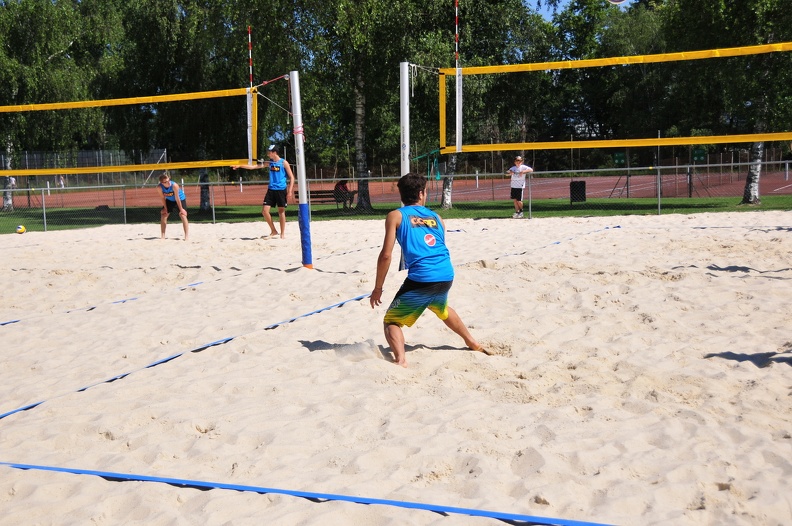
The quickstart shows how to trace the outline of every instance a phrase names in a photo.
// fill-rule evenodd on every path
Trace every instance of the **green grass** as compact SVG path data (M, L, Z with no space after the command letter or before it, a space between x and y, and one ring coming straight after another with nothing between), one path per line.
M577 217L635 215L657 215L658 209L656 199L590 199L583 203L570 204L568 199L536 200L530 205L532 218L553 217ZM762 197L762 204L758 206L739 205L740 197L693 198L670 198L662 200L661 214L691 214L705 212L731 212L781 210L792 210L792 195ZM124 223L124 213L122 208L99 210L92 208L54 208L47 210L46 230L57 230L83 228ZM445 218L510 218L513 212L512 201L459 202L450 210L440 210L438 204L430 204L430 208L437 210ZM348 219L384 219L388 212L398 207L399 203L377 203L373 211L365 212L355 210L348 212L337 209L335 205L317 205L312 208L312 221ZM0 233L13 233L17 224L24 224L29 231L44 231L44 224L41 208L19 208L12 212L0 212ZM214 221L231 223L262 220L261 206L225 206L215 208ZM159 224L159 207L153 208L127 208L126 223L146 223ZM189 217L191 223L210 223L214 220L211 212L202 212L192 207ZM297 221L297 206L292 205L287 210L287 221ZM179 222L173 216L170 223Z

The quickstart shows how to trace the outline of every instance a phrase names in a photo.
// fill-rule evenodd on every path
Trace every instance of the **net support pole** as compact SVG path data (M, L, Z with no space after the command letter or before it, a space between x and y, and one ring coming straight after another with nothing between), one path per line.
M456 139L455 143L456 147L456 152L462 152L462 137L463 119L462 115L463 103L463 76L461 68L456 68L456 126L455 131Z
M462 98L463 73L459 63L459 1L455 0L455 55L456 85L456 125L455 129L456 141L456 152L462 152L462 109L463 105Z
M303 123L300 96L299 76L297 71L290 71L288 79L291 85L295 147L298 190L298 219L300 231L302 254L302 263L304 267L313 268L312 259L310 225L310 210L308 202L308 194L305 165Z
M400 175L404 175L410 172L410 152L409 148L410 140L410 125L409 102L409 62L400 62L400 113L401 135L401 152Z
M253 102L253 88L247 88L246 91L247 124L248 165L253 165L254 151L254 145L255 139L253 131Z

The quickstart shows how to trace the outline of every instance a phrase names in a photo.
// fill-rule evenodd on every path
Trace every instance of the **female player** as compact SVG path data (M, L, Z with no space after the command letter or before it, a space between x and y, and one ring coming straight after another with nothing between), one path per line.
M182 188L176 183L170 180L169 173L166 171L159 176L159 187L161 191L162 206L161 213L161 238L165 240L165 234L168 218L173 211L178 209L178 213L183 225L184 233L184 240L188 240L188 225L185 194Z

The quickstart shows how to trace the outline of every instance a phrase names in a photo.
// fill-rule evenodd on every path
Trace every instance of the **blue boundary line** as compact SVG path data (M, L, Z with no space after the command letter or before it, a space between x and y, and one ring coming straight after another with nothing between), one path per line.
M166 363L190 352L199 352L207 348L227 343L240 336L253 333L258 331L252 331L238 335L224 338L159 360L135 370L120 374L105 380L99 381L79 389L73 392L81 392L101 384L113 382L122 379L131 374ZM349 302L358 301L370 296L370 293L357 296L344 301L305 313L286 320L268 325L258 330L269 330L294 322L303 318L342 306ZM563 241L567 241L581 236L621 228L617 226L610 226L574 236L539 247L531 250L537 250L559 244ZM0 414L0 420L13 414L29 410L45 402L46 400L31 404ZM528 253L530 249L523 252L499 256L496 260L502 257L522 255ZM120 304L135 300L136 298L114 301L113 304ZM195 282L194 284L183 286L179 289L181 290L204 282ZM454 230L451 232L466 232L463 230ZM97 307L88 307L89 312ZM5 324L0 322L0 326ZM5 323L13 323L17 321Z
M180 486L214 489L224 489L260 493L274 493L310 499L344 501L362 504L375 504L423 510L449 514L460 514L545 525L572 526L602 526L598 523L548 518L475 509L443 506L404 501L359 497L252 486L235 485L222 483L118 473L66 468L0 462L0 465L26 470L30 469L97 476L113 480L156 482ZM242 335L238 335L217 340L193 349L162 358L140 368L83 387L73 392L82 392L101 384L114 382L137 372L164 364L191 352L199 352L211 347L225 344ZM262 330L270 330L282 325L288 324L309 316L342 306L349 302L358 301L370 296L370 294L363 294L356 297L266 326ZM0 415L0 420L8 416L35 408L48 400L44 400L18 408ZM614 226L587 232L585 235L622 227ZM139 299L129 298L112 302L110 304L122 304ZM202 284L202 281L179 287L179 291ZM560 244L561 240L533 249L534 250ZM530 251L525 251L520 253L508 254L499 257L522 255ZM0 326L17 322L21 319L0 323ZM76 310L94 311L95 306ZM462 230L455 230L452 232L465 232ZM580 236L572 236L568 240Z
M240 336L256 332L255 330L235 336L227 337L159 360L135 370L120 374L105 380L99 381L79 389L73 392L82 392L95 386L120 380L131 374L166 363L190 352L199 352L207 348L227 343ZM286 324L291 323L303 318L342 306L349 302L358 301L370 296L370 293L357 296L341 302L305 313L286 320L265 326L262 330L270 330ZM502 257L522 255L531 251L549 247L581 236L609 230L622 228L618 226L610 226L570 237L560 241L556 241L543 246L517 253L499 256L496 260ZM48 400L43 400L0 414L0 420L13 414L33 409ZM115 304L136 300L137 297L113 302ZM204 282L196 282L193 284L180 287L181 290ZM92 310L97 307L90 307L82 310ZM466 232L463 230L454 230L451 232ZM62 394L55 397L66 396ZM13 323L17 321L5 323Z
M579 237L585 236L605 231L617 229L621 229L620 224L615 226L610 226L576 235L560 240L556 241L531 249L516 253L508 253L493 259L498 260L505 257L524 255L537 250L550 247L556 245L560 245L564 241L569 241Z
M443 506L406 501L389 500L324 493L306 492L302 491L201 481L186 479L180 479L69 468L0 462L3 465L18 469L47 471L96 476L111 480L151 482L163 483L178 486L208 489L224 489L248 492L281 494L315 500L333 500L364 504L373 504L423 510L448 514L460 514L485 517L511 521L518 521L541 525L574 526L605 526L599 523L541 517L467 508ZM114 382L136 372L169 362L189 352L197 352L233 341L237 336L232 336L209 343L191 350L160 359L136 370L120 374L106 380L94 383L74 391L81 392L101 384ZM267 326L262 330L269 330L330 309L342 306L348 302L361 300L371 294L365 294ZM46 400L24 406L0 415L1 419L16 413L32 409L46 402ZM497 258L527 254L528 252L560 244L563 241L556 241L546 245L518 253L505 254ZM619 225L588 232L582 235L622 228ZM202 281L179 287L179 291L202 284ZM131 298L112 302L111 304L122 304L139 298ZM22 320L11 320L4 322L0 322L0 326L16 323ZM96 306L66 312L82 310L91 311ZM567 241L580 236L566 237ZM462 230L455 230L452 232L465 232Z
M263 330L270 330L282 325L288 324L303 318L335 308L341 307L348 303L361 300L371 295L365 294L339 302L335 304L312 311L256 330L220 339L186 351L180 352L164 358L159 359L149 364L134 370L119 374L104 380L98 381L73 391L55 396L49 400L61 397L76 392L83 392L91 388L102 384L111 383L124 378L132 374L169 362L186 354L200 352L208 348L225 344L239 337L257 332ZM38 402L29 404L0 414L0 420L14 414L32 409L44 403L48 400L43 400Z
M83 312L81 311L89 312L94 310L103 304L98 304L91 306L74 308L61 312L64 314L68 314L76 312ZM110 305L119 305L138 300L138 297L131 297L112 301L109 301L104 304ZM177 287L177 290L182 291L190 287L193 287L202 284L203 281ZM23 319L16 319L3 322L0 322L0 327L23 321ZM34 315L26 319L30 319L45 316L43 315Z
M562 241L556 241L543 246L517 253L505 254L494 259L498 260L503 257L523 255L531 251L549 247L550 246L560 244ZM337 254L332 254L317 258L319 260L326 259L364 250L375 249L379 247L371 246L373 247L361 248ZM66 314L83 311L88 312L92 311L102 304L97 305L72 309L65 311ZM109 301L108 305L116 305L123 304L140 299L137 297L132 297L113 301ZM177 291L182 291L188 288L198 286L204 284L204 280L176 287ZM15 319L6 321L0 322L0 327L24 321L23 319ZM607 227L582 234L585 235L614 228L622 228L619 226ZM465 233L466 231L462 229L450 229L446 232L453 233ZM565 240L569 240L579 236L574 236ZM273 328L275 325L265 328L268 329ZM292 322L297 318L287 321ZM270 269L273 267L265 267L264 268Z
M173 478L80 469L5 462L0 462L0 465L23 470L33 470L95 476L115 481L132 481L161 483L183 487L192 487L202 489L218 489L265 494L279 494L312 500L349 502L359 504L387 506L421 510L447 514L457 514L484 517L512 521L519 521L531 524L554 526L608 526L603 523L561 519L459 507L454 507L407 501L362 497L338 494L313 492L256 486Z

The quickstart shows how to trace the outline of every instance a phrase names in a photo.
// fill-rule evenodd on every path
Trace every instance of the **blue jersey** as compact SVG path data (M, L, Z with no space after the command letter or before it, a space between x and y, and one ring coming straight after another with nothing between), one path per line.
M277 161L269 161L269 171L270 175L269 182L269 189L276 190L287 190L286 175L284 172L284 159L281 158Z
M399 209L402 215L402 221L396 233L396 238L402 248L402 252L408 272L408 279L419 282L430 282L451 281L454 277L454 271L450 259L450 255L445 243L445 232L439 216L428 208L417 205L410 205Z
M172 182L170 187L166 188L161 183L159 186L163 193L166 199L167 200L175 202L176 200L174 194L174 186ZM186 198L183 189L179 186L179 200L183 202Z

